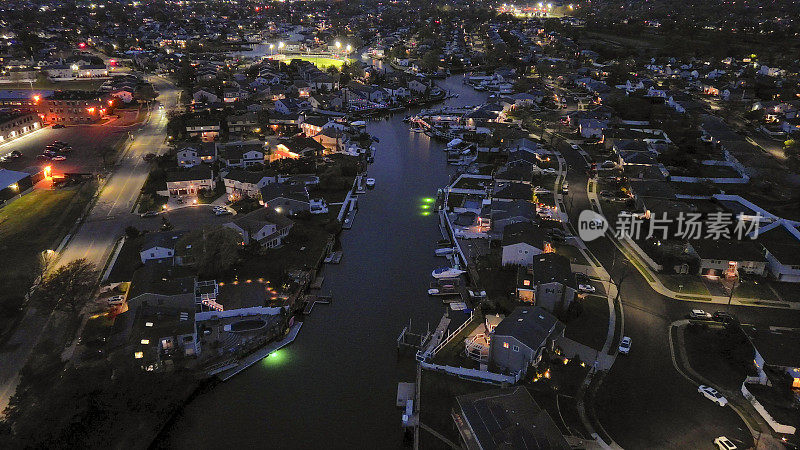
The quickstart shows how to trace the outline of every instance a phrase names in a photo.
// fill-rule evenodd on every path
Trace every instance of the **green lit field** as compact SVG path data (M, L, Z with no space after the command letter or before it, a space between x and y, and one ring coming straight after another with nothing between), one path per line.
M328 67L333 66L339 69L346 62L352 62L352 59L336 59L332 58L311 56L293 55L287 55L286 58L287 60L298 59L310 62L315 65L320 69L323 70Z

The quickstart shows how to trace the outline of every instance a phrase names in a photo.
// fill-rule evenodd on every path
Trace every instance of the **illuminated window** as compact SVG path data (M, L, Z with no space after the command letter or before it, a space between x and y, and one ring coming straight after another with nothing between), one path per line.
M146 322L145 325L147 327L153 327L153 323L151 322Z
M523 285L525 286L529 286L531 285L531 281L527 279L523 280Z
M508 347L509 349L509 344L508 342L504 342L503 345L503 347L507 349Z
M144 355L143 352L135 352L134 356L136 360L137 359L142 359Z
M142 339L140 342L141 344L146 345L150 343L150 340L148 339Z

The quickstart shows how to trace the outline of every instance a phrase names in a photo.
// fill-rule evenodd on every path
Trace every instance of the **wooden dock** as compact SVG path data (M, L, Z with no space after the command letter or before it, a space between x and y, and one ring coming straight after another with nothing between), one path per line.
M334 264L339 264L341 261L343 255L343 251L337 251L330 253L324 260L325 263Z
M305 315L310 314L315 304L319 303L322 304L332 304L332 297L328 296L306 295L305 297L303 311L301 312Z
M428 354L432 352L434 348L436 348L447 335L447 331L451 320L449 314L445 313L442 317L438 325L428 341L427 342L423 353Z

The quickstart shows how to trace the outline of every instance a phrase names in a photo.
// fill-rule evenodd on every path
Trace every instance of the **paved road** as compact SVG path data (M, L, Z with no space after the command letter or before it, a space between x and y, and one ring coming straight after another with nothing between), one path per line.
M609 240L603 238L586 244L617 281L626 272L621 291L625 321L625 335L632 337L633 344L630 355L618 357L600 390L595 407L602 424L615 441L625 448L713 448L713 439L721 435L746 443L743 447L753 446L752 439L743 421L729 408L721 408L697 394L696 387L674 369L669 348L668 326L672 321L680 319L692 308L709 309L707 305L671 299L654 292L644 278L633 268L622 262L623 258ZM586 192L586 166L582 156L564 143L559 149L566 159L569 169L567 178L570 184L570 194L565 203L575 226L575 219L581 210L590 209ZM791 326L800 320L800 312L761 308L732 307L731 311L745 324Z
M134 141L121 157L117 167L101 193L96 204L90 212L86 220L61 253L58 264L65 264L75 259L84 258L102 268L116 240L128 224L137 219L130 213L149 171L148 165L142 160L145 154L157 151L164 143L167 120L166 111L177 105L179 91L164 79L156 78L152 82L160 92L159 100L167 109L154 109L140 132L134 134ZM9 340L0 347L0 412L5 408L16 387L19 372L24 365L45 323L44 319L28 308L19 326Z

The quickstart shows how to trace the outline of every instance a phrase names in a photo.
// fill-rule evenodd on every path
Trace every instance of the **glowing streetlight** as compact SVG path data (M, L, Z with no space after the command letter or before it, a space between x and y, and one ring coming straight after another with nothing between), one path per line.
M348 53L351 52L352 47L350 47L352 46L348 44L346 47L346 50Z
M340 41L336 41L335 44L336 48L339 49L341 48L341 43Z

